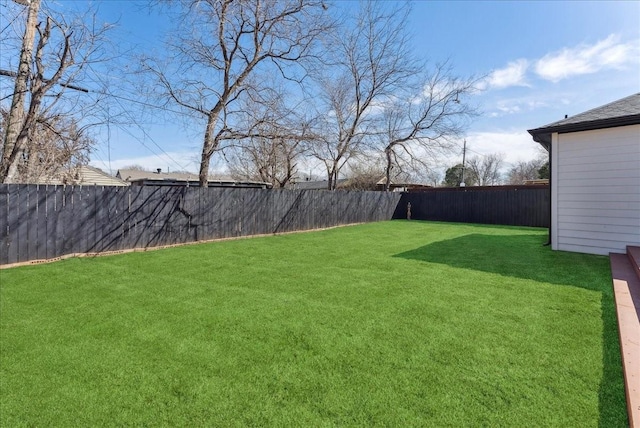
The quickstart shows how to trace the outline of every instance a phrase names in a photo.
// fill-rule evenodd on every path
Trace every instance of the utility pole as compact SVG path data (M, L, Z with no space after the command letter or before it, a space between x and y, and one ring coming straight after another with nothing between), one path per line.
M462 170L460 187L465 187L466 185L464 181L465 164L466 146L466 139L464 139L463 148L463 155Z
M12 102L7 121L6 131L4 136L2 155L2 159L0 163L0 182L10 182L17 171L17 165L15 161L10 166L10 157L22 128L24 113L24 106L28 83L33 52L33 48L40 4L40 0L30 0L28 3L28 12L24 35L23 37L18 72L16 78ZM17 3L24 5L26 0L13 0Z

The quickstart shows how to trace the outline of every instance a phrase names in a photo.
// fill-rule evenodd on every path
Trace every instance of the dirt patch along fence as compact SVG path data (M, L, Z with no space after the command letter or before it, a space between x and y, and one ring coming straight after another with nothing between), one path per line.
M342 225L387 220L391 219L401 194L380 192L280 190L219 188L65 186L15 185L2 184L0 188L0 266L30 261L51 259L70 254L96 253L162 246L217 239L317 229Z
M411 219L423 220L523 226L542 227L549 227L550 219L550 191L549 186L541 185L521 186L500 186L453 188L437 188L416 192L404 193L394 213L394 218L407 218L407 208L410 203Z

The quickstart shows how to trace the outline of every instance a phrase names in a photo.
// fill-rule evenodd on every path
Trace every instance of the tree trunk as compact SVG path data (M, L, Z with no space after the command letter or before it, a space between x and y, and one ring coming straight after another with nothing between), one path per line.
M210 164L210 159L217 148L218 142L214 135L215 131L215 126L219 116L219 110L220 101L218 104L209 114L204 136L199 175L199 183L200 187L208 187L208 172Z
M334 161L328 175L328 190L336 190L337 186L338 171L337 162Z
M12 102L7 122L2 155L2 161L0 167L0 182L11 182L17 172L17 163L19 160L17 154L12 155L16 147L16 143L21 132L24 114L24 105L30 71L30 66L32 59L37 21L40 4L40 0L31 0L29 4L29 8L25 30L23 38L18 73L16 78Z
M385 170L385 191L388 192L390 191L391 182L390 175L392 167L391 147L387 146L385 149L385 153L387 162Z

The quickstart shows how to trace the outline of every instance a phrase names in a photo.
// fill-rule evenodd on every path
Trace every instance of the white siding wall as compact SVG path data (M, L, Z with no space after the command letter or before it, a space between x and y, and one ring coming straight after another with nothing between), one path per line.
M607 254L611 252L624 252L627 245L640 245L640 125L553 135L552 220L552 240L554 249L597 254Z

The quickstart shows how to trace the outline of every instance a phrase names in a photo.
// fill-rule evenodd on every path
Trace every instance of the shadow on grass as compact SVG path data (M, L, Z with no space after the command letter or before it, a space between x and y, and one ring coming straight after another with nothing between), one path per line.
M475 270L523 279L527 279L561 285L569 285L596 291L603 291L601 284L594 284L584 280L584 269L593 269L594 257L580 254L552 252L549 247L545 247L546 237L538 234L512 235L502 235L473 233L452 239L432 243L394 256L403 258L447 265L457 268ZM604 264L604 258L600 262Z
M615 307L610 275L602 273L608 271L608 257L554 251L543 245L547 240L547 236L538 234L502 235L474 233L448 240L435 242L415 249L394 255L396 257L433 263L444 264L452 267L492 273L515 278L526 279L560 285L577 287L601 293L601 308L603 328L603 374L599 390L599 427L613 427L628 426Z

